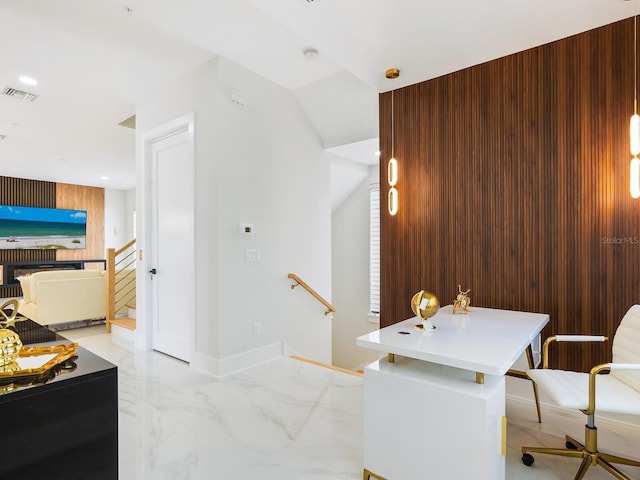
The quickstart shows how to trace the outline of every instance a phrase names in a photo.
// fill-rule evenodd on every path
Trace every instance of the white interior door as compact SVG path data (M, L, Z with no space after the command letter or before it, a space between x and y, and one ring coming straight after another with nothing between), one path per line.
M194 167L192 137L186 129L154 141L151 145L151 237L149 243L152 247L151 284L152 348L185 361L190 361L194 320Z

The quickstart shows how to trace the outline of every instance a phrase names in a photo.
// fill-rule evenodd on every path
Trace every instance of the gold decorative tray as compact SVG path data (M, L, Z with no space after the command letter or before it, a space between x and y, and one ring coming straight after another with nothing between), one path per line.
M56 366L60 366L76 355L78 344L76 343L47 346L41 346L35 347L23 346L20 350L19 355L15 363L0 367L0 384L6 384L21 379L37 377L46 374ZM69 365L69 368L75 369L75 365Z

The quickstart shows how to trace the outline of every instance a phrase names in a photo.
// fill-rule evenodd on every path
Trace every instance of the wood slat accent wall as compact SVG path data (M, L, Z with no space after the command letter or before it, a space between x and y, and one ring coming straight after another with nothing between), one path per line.
M622 316L633 303L640 303L640 199L634 201L629 194L629 119L633 111L633 17L595 30L394 91L395 153L399 166L399 213L391 218L386 209L386 170L391 148L391 91L380 95L381 189L381 326L386 326L412 316L409 302L413 294L423 288L437 295L443 306L454 301L459 283L463 289L471 288L472 305L548 313L552 319L542 336L556 333L613 334ZM552 366L584 370L610 358L610 345L591 344L586 346L562 345L552 351Z
M35 207L80 209L87 210L88 217L87 224L87 248L82 250L72 250L68 251L56 250L0 250L0 262L29 261L77 260L88 259L100 259L105 257L104 242L104 188L90 187L49 182L0 176L0 204L7 205L19 205ZM3 287L0 296L4 297L21 296L20 287ZM97 266L102 268L101 263Z
M56 204L56 184L52 182L48 182L7 177L0 176L0 204L5 205L18 205L36 207L55 208ZM0 263L4 262L27 261L51 261L55 260L55 251L31 250L0 250ZM1 297L13 297L22 295L20 287L11 287L3 288Z

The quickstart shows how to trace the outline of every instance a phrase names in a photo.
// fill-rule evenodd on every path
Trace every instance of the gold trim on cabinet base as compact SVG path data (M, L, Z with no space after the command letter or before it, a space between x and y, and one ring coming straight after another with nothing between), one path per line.
M393 353L388 353L387 357L388 363L394 363L395 361L395 354Z
M506 416L502 416L501 421L501 433L502 437L501 446L501 455L505 457L507 456L507 418Z
M476 383L479 384L484 384L484 373L478 372L476 372Z

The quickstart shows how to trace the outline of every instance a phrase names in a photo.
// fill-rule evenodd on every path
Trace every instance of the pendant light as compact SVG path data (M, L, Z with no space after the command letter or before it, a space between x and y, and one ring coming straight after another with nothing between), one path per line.
M637 157L640 153L640 116L637 111L637 12L634 12L634 44L633 53L634 57L633 61L634 69L634 113L631 118L630 123L630 149L633 156L630 165L630 193L633 198L640 198L640 159Z
M391 95L391 157L388 162L387 169L387 178L390 189L388 193L388 210L390 215L395 215L398 211L399 205L398 192L395 187L398 179L398 165L394 153L395 132L394 119L394 90L392 86ZM396 68L390 68L385 73L386 78L393 80L399 77L400 71Z

